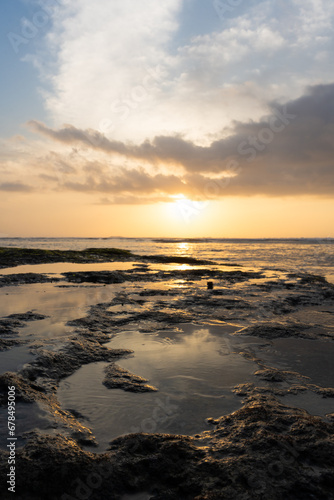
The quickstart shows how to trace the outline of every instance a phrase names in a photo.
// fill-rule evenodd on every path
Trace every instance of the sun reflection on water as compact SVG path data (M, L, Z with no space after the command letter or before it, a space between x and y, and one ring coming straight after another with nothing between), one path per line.
M177 244L177 251L180 255L181 254L189 253L190 245L188 242L181 242Z

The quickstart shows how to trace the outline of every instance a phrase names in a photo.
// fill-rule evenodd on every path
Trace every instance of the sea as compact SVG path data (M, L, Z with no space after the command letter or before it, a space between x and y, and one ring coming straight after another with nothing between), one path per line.
M7 247L71 250L82 250L86 248L118 248L125 249L140 255L167 255L188 256L213 261L217 263L226 263L259 269L272 269L308 273L325 277L329 281L334 283L334 238L307 238L273 239L242 239L188 238L184 239L176 238L137 238L111 237L109 238L0 238L0 247Z

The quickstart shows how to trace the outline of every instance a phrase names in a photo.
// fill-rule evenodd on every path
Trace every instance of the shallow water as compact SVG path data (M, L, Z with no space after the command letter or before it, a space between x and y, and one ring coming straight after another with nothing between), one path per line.
M174 263L170 264L154 263L143 265L139 262L112 262L90 263L66 263L68 262L25 265L0 269L0 275L6 276L16 274L34 273L51 275L53 277L63 278L62 274L69 272L88 272L111 271L129 271L133 270L137 273L143 273L148 274L151 272L163 271L167 272L172 271L187 271L206 268L209 265L195 265ZM210 265L210 269L220 269L226 271L236 271L242 269L237 265L233 266L221 264L222 265ZM254 268L244 268L243 266L242 271L252 270Z
M219 262L226 262L269 269L282 268L298 272L302 271L325 276L330 281L334 283L334 238L258 239L213 239L207 238L194 241L189 240L185 241L166 239L136 238L114 238L0 238L0 246L71 250L80 250L93 247L102 248L116 247L131 251L139 255L156 254L187 256Z
M79 312L84 310L92 303L96 301L106 301L113 297L111 285L104 287L99 285L79 286L72 285L60 288L56 285L52 283L43 283L41 284L28 284L17 286L3 287L0 291L1 300L0 303L0 316L3 316L15 313L22 313L31 310L35 310L42 314L59 316L63 313L70 317L80 317L75 315Z
M270 362L271 366L282 369L296 371L302 375L310 377L309 382L324 387L334 387L334 381L333 365L334 355L334 342L326 342L319 340L312 340L291 338L281 339L272 340L272 346L261 351L261 358Z
M324 417L328 414L334 412L334 407L333 398L323 398L322 395L316 394L307 390L305 393L301 393L297 395L287 395L279 398L282 403L289 406L305 409L309 414L316 416Z
M97 263L82 264L80 263L70 263L63 262L59 263L48 263L42 264L24 265L0 269L0 275L5 275L27 273L52 274L59 276L63 273L68 272L93 271L102 271L127 270L133 268L133 262L119 262Z
M16 444L17 448L24 445L26 441L25 433L30 432L34 430L52 432L52 423L50 422L50 418L46 410L36 403L28 403L16 402L15 413L15 421L16 425L15 434L17 438ZM8 415L7 408L0 408L0 419L4 423L7 419Z
M98 286L100 285L59 287L51 283L44 283L42 284L30 284L18 286L6 287L0 290L0 316L5 316L16 313L25 313L28 311L33 311L49 317L42 320L28 322L24 327L19 329L20 339L29 340L54 340L63 338L67 339L69 335L74 329L65 324L69 321L84 316L91 305L111 300L120 289L119 285Z
M0 364L1 374L7 371L14 372L21 370L26 363L30 363L35 360L35 356L29 352L29 346L22 346L14 347L8 351L4 351L0 352Z
M111 440L121 435L136 432L164 432L180 434L195 434L209 428L205 418L211 417L217 418L241 407L240 399L231 393L231 388L235 385L248 380L253 380L252 374L257 366L231 351L233 340L228 333L236 329L230 326L217 326L200 327L193 325L180 325L179 331L164 331L157 334L145 334L134 331L130 331L119 334L107 345L111 348L132 348L136 352L128 358L119 360L117 364L135 374L148 379L150 384L158 388L158 392L142 393L126 392L120 389L107 389L102 383L104 376L104 369L109 363L96 363L83 367L60 384L58 397L64 409L74 409L86 417L91 428L99 443L98 451L103 451Z

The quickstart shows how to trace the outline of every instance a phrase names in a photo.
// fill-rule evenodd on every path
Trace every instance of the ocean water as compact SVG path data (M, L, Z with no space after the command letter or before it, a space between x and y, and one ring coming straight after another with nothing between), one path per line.
M334 238L294 239L181 239L121 238L111 237L113 238L0 238L0 246L48 249L79 250L92 247L103 248L112 247L125 249L140 255L151 255L155 254L187 256L214 261L218 263L227 263L260 269L282 269L294 272L305 272L326 277L329 281L334 282Z

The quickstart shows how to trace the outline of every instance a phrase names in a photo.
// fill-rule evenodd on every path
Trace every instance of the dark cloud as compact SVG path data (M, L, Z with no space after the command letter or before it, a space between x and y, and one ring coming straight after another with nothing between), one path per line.
M171 202L170 197L166 196L154 196L146 197L140 196L123 195L119 196L114 196L111 198L107 198L105 197L100 199L99 202L94 204L101 205L134 205L153 204L165 202Z
M191 196L204 197L206 191L217 192L217 197L227 195L292 195L307 194L332 196L334 191L334 84L310 87L305 95L284 105L275 102L268 104L268 115L257 122L234 122L227 137L214 141L208 147L199 146L180 137L159 136L140 145L128 144L110 140L93 130L83 131L71 126L66 126L60 130L53 130L38 122L29 122L34 130L52 139L69 144L80 143L101 151L151 163L183 166L184 174L180 177L158 174L152 177L140 169L124 170L118 176L102 176L98 182L93 176L84 183L66 183L63 187L76 190L116 193L140 193L144 194L160 192L171 194L182 192ZM233 175L230 180L226 180L225 175Z
M4 183L0 184L0 191L15 192L21 192L21 193L34 191L33 190L31 186L17 182L6 182L8 183Z
M58 172L66 175L67 174L71 174L76 173L76 169L74 168L73 164L70 163L71 159L71 154L69 158L70 159L65 159L58 153L52 151L49 154L46 158L46 162L53 165L53 166Z
M174 175L168 175L158 174L153 176L149 174L142 169L133 169L129 170L125 169L119 169L118 173L113 175L112 174L90 175L83 181L67 181L62 184L62 188L83 192L94 192L114 194L115 195L119 194L136 195L140 194L145 195L157 193L173 194L182 192L185 186L181 179Z
M58 177L49 175L47 174L41 174L40 173L39 178L48 182L58 182Z
M88 146L105 151L117 153L124 155L128 155L127 148L123 143L116 141L110 141L99 132L91 129L83 130L78 129L71 125L65 125L61 130L54 130L49 128L39 121L32 120L27 123L33 130L54 140L67 144L73 144L78 143L85 144Z

